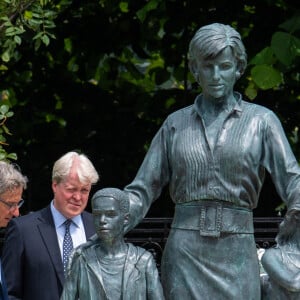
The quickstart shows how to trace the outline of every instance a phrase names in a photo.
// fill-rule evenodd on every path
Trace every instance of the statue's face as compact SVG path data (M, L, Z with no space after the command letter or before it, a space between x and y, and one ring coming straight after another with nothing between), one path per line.
M208 99L211 98L216 99L220 98L225 97L232 93L234 85L239 74L237 67L237 63L235 58L230 47L228 47L221 51L215 58L209 59L204 59L200 58L197 64L198 80L199 83L202 88L203 96Z
M93 214L95 227L98 237L103 240L110 240L118 238L123 236L123 230L126 218L124 214L121 210L120 205L118 201L111 197L100 197L94 202L93 209Z

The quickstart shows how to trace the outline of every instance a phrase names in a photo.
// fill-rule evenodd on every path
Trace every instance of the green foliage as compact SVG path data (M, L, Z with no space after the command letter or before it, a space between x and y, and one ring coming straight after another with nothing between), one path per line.
M282 83L282 79L281 74L279 71L268 65L264 65L263 64L255 66L251 69L251 73L253 80L257 86L259 88L263 90L267 90L277 86Z
M6 124L7 120L13 116L14 114L10 109L8 105L2 103L7 102L9 93L7 91L3 91L1 96L0 105L0 160L14 160L18 159L16 153L7 153L6 149L4 147L8 146L7 139L6 141L6 136L11 134Z
M295 60L300 54L300 40L296 37L289 33L283 32L277 32L272 36L271 47L272 49L279 62L283 64L287 67L289 67Z
M7 0L1 2L0 9L0 35L1 39L0 41L1 57L3 62L7 63L12 59L19 59L18 47L22 44L24 34L30 33L34 42L35 51L40 47L42 43L47 46L51 40L56 36L52 33L52 29L56 27L54 21L58 13L54 5L53 1L16 0Z
M221 22L232 25L241 33L248 53L249 65L245 75L238 81L236 88L249 98L274 110L282 120L296 154L300 157L297 128L300 120L299 49L299 17L292 17L296 9L284 0L241 1L209 0L201 3L197 0L182 1L172 0L104 0L94 1L48 0L2 0L0 6L0 91L9 91L9 101L3 102L15 115L9 119L9 129L15 135L3 134L18 157L22 169L29 170L33 198L39 198L48 182L50 165L64 151L80 149L90 155L103 175L101 184L119 186L128 183L128 179L133 177L154 134L167 115L177 109L192 103L199 89L188 69L187 49L190 39L198 27L213 22ZM273 17L265 23L267 11Z
M0 2L0 71L4 73L9 71L15 63L22 59L21 46L23 42L23 48L25 43L33 43L35 52L43 45L48 46L50 42L50 39L55 39L55 36L52 31L55 27L54 21L59 13L59 9L57 9L70 3L67 1L61 1L60 5L54 4L54 1L46 0L35 1L33 0L6 0ZM5 135L11 135L11 134L5 124L7 119L11 117L13 114L10 110L11 103L8 105L1 105L0 110L0 160L5 159L16 159L16 153L7 153L4 146L8 146ZM2 90L2 102L7 96L7 90Z
M141 22L144 22L146 18L149 14L150 11L155 10L158 6L160 1L158 0L151 0L140 9L136 12L136 14L138 18Z
M290 85L299 85L299 76L295 76L295 74L299 68L300 46L299 32L300 28L300 16L296 15L279 25L279 28L284 30L287 32L279 31L273 33L270 46L266 46L263 50L256 54L249 64L253 65L251 69L251 75L248 86L245 93L252 100L256 98L259 90L267 90L271 89L288 88L287 83ZM300 97L299 90L298 93L295 98Z

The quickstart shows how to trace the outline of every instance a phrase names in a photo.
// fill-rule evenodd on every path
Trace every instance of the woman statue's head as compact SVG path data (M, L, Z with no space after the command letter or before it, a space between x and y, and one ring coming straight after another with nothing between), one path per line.
M215 58L219 53L227 47L230 47L234 56L236 60L238 72L237 79L243 74L246 68L247 64L247 56L243 42L242 42L240 34L234 29L231 26L218 23L214 23L202 27L196 32L190 43L189 48L189 68L197 81L198 66L197 61L202 60Z

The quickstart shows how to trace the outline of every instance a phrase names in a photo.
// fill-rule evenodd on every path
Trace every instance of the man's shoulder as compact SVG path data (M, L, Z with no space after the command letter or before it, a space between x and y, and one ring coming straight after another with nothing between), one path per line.
M46 207L36 211L31 211L24 215L12 219L11 222L22 225L31 224L37 219L44 215L48 214L46 213L51 213L49 207Z

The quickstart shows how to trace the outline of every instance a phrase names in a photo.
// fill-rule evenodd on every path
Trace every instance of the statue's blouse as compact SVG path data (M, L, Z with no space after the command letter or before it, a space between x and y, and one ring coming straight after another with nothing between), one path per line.
M232 203L238 206L252 209L256 207L265 175L265 169L269 172L280 196L287 204L289 208L294 207L300 200L300 169L279 120L273 112L265 107L244 101L239 93L235 93L237 101L233 109L228 115L219 131L215 145L212 150L209 145L204 124L199 107L201 95L197 97L194 104L173 113L167 118L153 139L149 149L134 181L124 189L130 193L131 217L136 216L136 222L145 215L152 202L158 198L164 186L169 184L171 198L176 203L182 203L204 199L216 199Z

